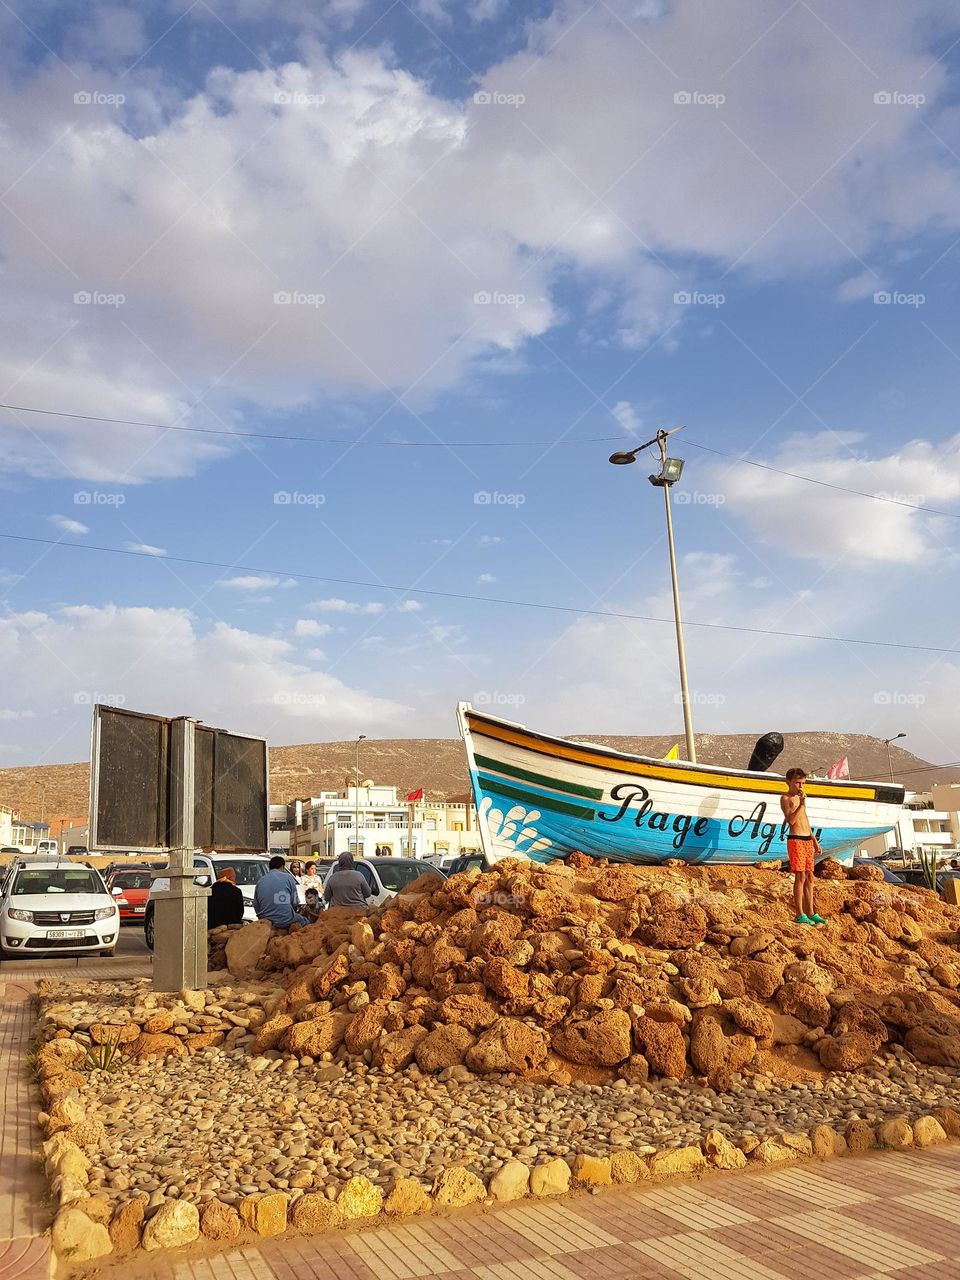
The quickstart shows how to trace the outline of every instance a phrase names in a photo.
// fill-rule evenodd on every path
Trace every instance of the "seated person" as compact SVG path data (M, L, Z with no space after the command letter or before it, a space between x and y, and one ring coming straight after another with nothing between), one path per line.
M346 852L339 856L337 865L328 877L324 890L324 898L330 907L343 907L365 911L367 906L366 899L373 896L373 891L364 875L355 869L353 856Z
M305 894L306 902L302 913L309 919L311 923L317 920L324 909L324 905L318 889L312 887L307 889Z
M301 927L309 922L307 917L297 912L298 898L297 884L294 878L285 868L285 859L278 854L270 859L267 872L257 883L254 895L254 907L258 920L268 920L275 928L285 929L295 924Z
M245 904L242 892L236 884L236 873L232 867L226 867L212 887L207 904L207 918L208 930L219 926L242 923Z

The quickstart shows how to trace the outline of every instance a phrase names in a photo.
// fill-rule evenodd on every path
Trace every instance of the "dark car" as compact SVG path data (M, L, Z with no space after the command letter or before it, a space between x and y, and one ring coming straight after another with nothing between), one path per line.
M853 867L868 866L876 867L882 872L884 880L886 883L901 887L907 882L902 875L895 873L883 862L876 859L866 858L859 858L854 860Z
M484 854L476 854L462 855L454 860L444 871L448 877L473 868L477 868L482 871L488 869Z

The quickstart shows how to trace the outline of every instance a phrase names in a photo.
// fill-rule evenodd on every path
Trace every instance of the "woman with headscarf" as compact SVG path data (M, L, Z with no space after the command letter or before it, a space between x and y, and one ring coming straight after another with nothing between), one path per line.
M355 868L353 856L346 852L339 856L337 866L328 877L324 891L324 897L329 907L343 907L366 911L366 900L373 895L373 890L365 876Z
M242 923L245 904L242 892L236 884L236 874L234 868L228 866L224 868L211 890L207 905L208 930L219 926Z

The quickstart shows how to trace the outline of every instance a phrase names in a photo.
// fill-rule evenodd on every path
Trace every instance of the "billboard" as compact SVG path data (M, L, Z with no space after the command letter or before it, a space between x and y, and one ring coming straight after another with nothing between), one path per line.
M97 704L93 713L91 764L89 849L106 851L163 852L179 842L171 831L179 826L180 804L192 802L192 848L228 852L265 852L268 848L268 754L266 740L208 727L185 717L171 719ZM192 729L193 749L185 754L173 748L185 725ZM192 775L182 778L180 760L192 761Z

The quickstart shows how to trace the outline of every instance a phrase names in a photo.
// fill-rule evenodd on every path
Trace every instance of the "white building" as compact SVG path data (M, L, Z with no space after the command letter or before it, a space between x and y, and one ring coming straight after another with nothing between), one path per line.
M951 783L934 786L929 792L913 793L908 791L896 827L889 832L865 842L862 848L863 853L871 857L886 850L901 849L908 855L935 853L947 859L960 856L960 784Z
M415 801L412 806L398 796L397 787L372 784L360 787L348 786L343 793L329 791L302 801L302 819L291 833L290 855L302 860L312 857L336 857L345 851L358 856L409 856L425 858L437 854L479 853L481 846L474 805L465 799L439 802Z
M0 805L0 847L12 847L14 842L13 839L13 827L14 811L6 806Z

